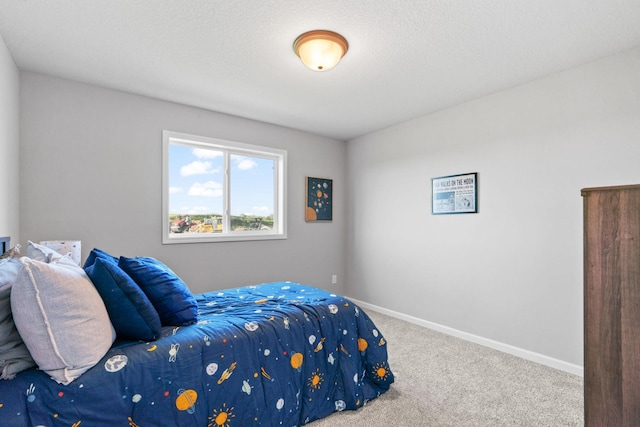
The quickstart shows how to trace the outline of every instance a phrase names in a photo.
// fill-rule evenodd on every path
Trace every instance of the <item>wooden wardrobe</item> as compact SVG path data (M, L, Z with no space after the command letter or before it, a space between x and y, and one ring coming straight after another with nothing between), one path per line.
M624 426L640 426L640 185L623 186L583 189L584 219L584 369L585 427Z

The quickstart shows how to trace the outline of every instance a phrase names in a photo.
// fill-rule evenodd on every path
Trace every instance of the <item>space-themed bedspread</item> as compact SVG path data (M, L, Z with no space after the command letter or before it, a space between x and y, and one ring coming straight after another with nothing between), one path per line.
M114 345L99 363L67 386L59 384L42 371L31 369L18 374L13 380L0 381L0 426L121 426L125 427L190 426L204 427L299 426L341 410L356 409L388 390L394 378L387 361L387 347L384 337L367 315L348 299L308 286L287 282L280 282L213 292L197 295L199 310L198 323L190 326L162 329L162 338L153 342L122 343Z

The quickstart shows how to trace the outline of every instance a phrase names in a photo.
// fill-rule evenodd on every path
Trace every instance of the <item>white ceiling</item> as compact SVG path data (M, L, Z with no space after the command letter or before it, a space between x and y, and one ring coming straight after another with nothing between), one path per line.
M263 121L345 140L501 90L640 45L640 0L184 0L0 0L0 33L19 68ZM292 43L299 34L314 29L328 29L341 33L348 41L351 49L337 67L325 73L307 70L293 53Z

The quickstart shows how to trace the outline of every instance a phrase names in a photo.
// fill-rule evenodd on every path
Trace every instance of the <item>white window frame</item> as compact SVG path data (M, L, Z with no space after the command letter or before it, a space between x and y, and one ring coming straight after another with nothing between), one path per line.
M286 239L286 173L287 151L273 148L219 139L163 130L163 166L162 197L163 201L162 216L162 244L170 244L263 240ZM169 178L169 148L171 144L179 144L222 151L225 155L223 185L223 215L224 221L223 232L219 233L193 234L170 233L169 208L170 195L169 190L170 185ZM230 182L229 177L230 171L228 158L233 154L261 157L274 160L275 169L274 174L274 227L270 230L253 230L232 231L230 225Z

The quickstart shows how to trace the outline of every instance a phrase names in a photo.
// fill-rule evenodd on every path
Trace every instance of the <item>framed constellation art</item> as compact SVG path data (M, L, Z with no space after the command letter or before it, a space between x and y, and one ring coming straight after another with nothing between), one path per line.
M306 192L305 221L309 222L332 221L333 191L332 179L319 178L315 177L306 177Z

